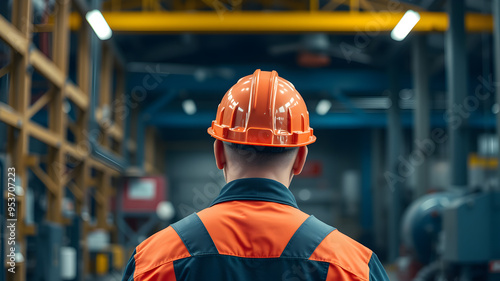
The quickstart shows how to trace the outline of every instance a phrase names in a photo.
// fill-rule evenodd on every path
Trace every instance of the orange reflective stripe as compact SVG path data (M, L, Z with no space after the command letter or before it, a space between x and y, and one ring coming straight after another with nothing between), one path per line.
M163 265L178 259L189 257L190 255L182 241L172 227L168 227L152 236L139 245L136 249L135 260L135 268L134 278L149 270L158 270L156 268L161 266L163 269Z
M277 203L257 201L230 201L215 205L198 213L199 216L213 240L220 254L244 257L262 258L271 257L279 257L290 239L298 228L308 217L308 215L293 207Z
M328 235L316 249L310 258L310 260L323 261L328 262L337 267L332 276L336 276L340 274L341 271L346 271L356 276L361 280L369 280L369 270L368 263L372 255L372 251L345 235L337 230L335 230ZM352 278L346 280L357 280ZM340 280L338 279L327 279L330 280Z
M175 281L176 279L175 273L172 260L170 262L154 268L139 275L134 275L134 281L156 281L160 280L165 281Z

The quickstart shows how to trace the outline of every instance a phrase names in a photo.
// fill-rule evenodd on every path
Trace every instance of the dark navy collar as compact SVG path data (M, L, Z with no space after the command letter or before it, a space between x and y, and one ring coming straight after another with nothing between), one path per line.
M289 189L278 181L264 178L245 178L232 181L226 184L222 189L218 197L214 200L210 206L220 203L230 201L240 201L245 200L274 202L287 205L298 208L295 198Z

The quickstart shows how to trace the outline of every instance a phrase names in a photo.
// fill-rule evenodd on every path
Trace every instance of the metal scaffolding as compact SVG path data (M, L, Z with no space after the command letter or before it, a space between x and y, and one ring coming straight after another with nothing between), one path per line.
M68 80L69 50L69 22L71 7L71 1L56 1L53 27L52 60L34 46L31 41L33 28L31 10L31 1L13 1L11 23L0 15L0 38L10 47L12 55L9 65L0 70L1 75L9 75L9 91L8 104L0 104L0 121L8 125L8 153L11 157L20 185L26 189L28 185L28 168L46 187L48 204L46 220L61 225L68 225L73 223L63 216L62 203L66 190L70 191L75 199L75 210L79 215L88 205L88 197L93 195L96 205L96 225L84 220L83 235L96 228L115 231L113 226L108 225L109 201L116 191L111 184L112 179L120 176L120 169L95 157L92 151L97 147L119 158L126 146L135 149L135 145L124 145L128 140L123 140L125 123L116 110L109 110L114 105L113 100L123 99L125 83L124 63L113 50L111 44L104 44L105 59L98 67L102 70L100 96L93 118L98 121L101 144L89 143L88 126L92 104L91 49L90 38L94 35L87 24L81 24L77 30L79 43L77 49L77 79L76 84ZM37 231L36 225L27 225L24 220L23 195L18 193L17 234L16 239L22 254L26 257L26 237L36 235ZM34 69L50 83L48 91L31 104L32 95L31 78ZM35 138L48 146L48 157L44 160L38 155L30 153L29 138ZM49 121L47 128L31 120L33 115L47 107ZM77 108L77 121L71 122L64 108L66 100L71 101ZM21 262L16 265L15 280L26 280L26 262ZM87 10L78 5L82 1L73 1L81 17ZM84 262L88 263L87 245L82 244ZM114 116L103 116L106 107ZM67 135L68 130L75 136L73 141ZM115 77L116 85L114 93L111 86Z

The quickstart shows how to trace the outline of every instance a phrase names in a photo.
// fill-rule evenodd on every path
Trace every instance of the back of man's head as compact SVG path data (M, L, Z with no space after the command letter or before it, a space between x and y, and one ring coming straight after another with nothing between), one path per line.
M312 129L309 125L309 115L305 102L291 82L280 77L276 71L271 72L256 70L253 74L243 77L227 91L218 107L215 119L207 130L210 135L217 139L214 146L214 151L218 168L223 169L227 180L248 177L265 177L278 180L288 186L292 177L301 171L307 155L307 146L316 140Z
M246 168L260 169L279 168L280 164L285 166L289 163L293 162L297 154L298 148L296 147L269 147L263 146L245 145L225 142L224 145L228 161Z

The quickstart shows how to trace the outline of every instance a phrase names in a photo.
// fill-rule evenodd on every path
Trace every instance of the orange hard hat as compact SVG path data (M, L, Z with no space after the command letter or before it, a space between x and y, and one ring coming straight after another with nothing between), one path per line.
M258 69L252 74L242 78L226 93L218 107L216 118L207 132L215 138L227 142L248 145L279 147L295 147L304 146L315 142L316 138L313 134L313 129L309 127L309 116L305 102L292 83L278 76L276 71L269 72Z

